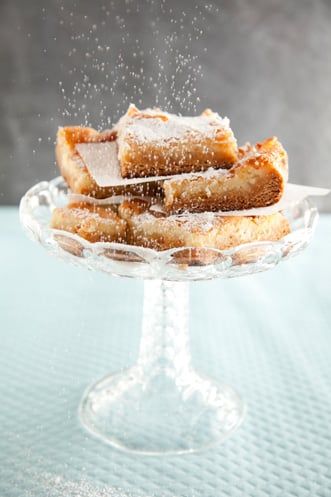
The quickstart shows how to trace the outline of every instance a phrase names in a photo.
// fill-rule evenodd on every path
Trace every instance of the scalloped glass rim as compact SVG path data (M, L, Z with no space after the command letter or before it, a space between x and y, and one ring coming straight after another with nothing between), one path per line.
M212 279L218 277L234 277L270 269L282 260L297 254L307 246L311 240L318 217L317 209L307 199L294 205L284 212L291 224L292 232L279 241L252 242L226 250L211 248L180 247L163 251L112 242L102 242L92 243L74 234L48 228L52 210L56 207L66 205L68 188L62 176L49 181L43 181L32 187L22 198L20 204L20 220L28 236L42 245L53 255L90 269L102 271L113 275L149 279L161 279L173 281Z

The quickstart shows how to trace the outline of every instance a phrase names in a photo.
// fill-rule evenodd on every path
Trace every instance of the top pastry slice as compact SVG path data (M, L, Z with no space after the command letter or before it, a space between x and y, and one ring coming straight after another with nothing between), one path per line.
M164 112L158 109L148 109L141 111L131 104L126 114L119 121L115 129L117 133L118 155L122 178L131 178L170 175L191 172L203 171L211 167L216 168L229 168L237 159L237 144L227 118L222 118L217 114L208 109L199 116L193 117L186 117L178 116Z

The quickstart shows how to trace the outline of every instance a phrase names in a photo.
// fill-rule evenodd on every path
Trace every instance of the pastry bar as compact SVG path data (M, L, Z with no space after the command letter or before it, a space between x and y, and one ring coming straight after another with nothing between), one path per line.
M137 185L110 187L100 187L94 180L80 156L76 148L77 145L83 143L99 143L112 141L116 139L116 135L113 130L99 132L91 128L75 126L59 128L57 135L56 152L56 158L58 166L62 175L68 184L72 192L91 196L95 198L106 198L112 195L117 195L130 193L139 195L155 193L157 185L152 183L146 183Z
M144 246L158 250L163 250L178 247L203 247L223 249L228 249L246 243L254 241L270 241L279 240L290 232L290 226L283 214L279 213L263 216L247 217L249 216L223 217L213 212L195 213L187 213L180 215L174 215L166 216L155 213L149 210L147 202L136 200L126 200L119 207L119 215L128 222L129 244Z
M247 145L239 150L239 160L230 170L208 171L199 175L194 175L166 180L163 184L164 198L165 209L170 213L188 211L194 212L211 211L231 211L263 207L275 204L282 197L288 176L288 163L286 151L275 136L253 146Z
M237 160L237 144L227 118L223 119L217 114L208 109L199 116L193 117L183 117L169 114L158 109L148 109L140 111L133 104L115 127L117 133L118 155L122 177L127 178L169 175L205 170L211 167L217 168L230 167Z
M67 231L78 235L91 242L96 242L100 241L107 242L121 242L125 243L127 239L127 223L116 214L117 208L112 205L98 206L87 203L76 203L66 207L53 209L51 223L51 227L55 229Z
M51 227L77 234L91 242L104 241L115 241L162 250L178 247L187 247L227 249L245 243L255 241L278 240L290 232L289 224L285 217L280 213L264 216L246 217L242 216L230 217L223 217L215 213L189 213L169 216L151 211L149 202L142 200L135 199L133 200L125 200L119 205L117 214L115 206L96 206L92 204L76 203L63 208L56 208L53 212L51 223Z

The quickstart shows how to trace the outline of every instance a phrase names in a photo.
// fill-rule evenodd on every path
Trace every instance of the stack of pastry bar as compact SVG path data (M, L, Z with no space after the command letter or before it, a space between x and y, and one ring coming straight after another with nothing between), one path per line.
M92 242L103 241L113 241L163 250L175 247L204 247L226 249L245 243L258 240L278 240L290 231L289 224L282 213L253 216L242 215L226 216L221 213L264 207L277 203L283 195L288 175L287 153L275 136L255 145L247 144L239 149L228 121L208 109L197 117L183 117L169 114L156 109L139 110L132 104L112 131L98 132L90 128L74 127L59 128L56 149L57 161L61 172L73 193L87 196L73 201L66 207L54 209L51 224L53 228L75 233ZM117 167L121 181L100 185L92 174L96 165L107 170L108 160ZM118 202L114 202L114 195L121 196Z

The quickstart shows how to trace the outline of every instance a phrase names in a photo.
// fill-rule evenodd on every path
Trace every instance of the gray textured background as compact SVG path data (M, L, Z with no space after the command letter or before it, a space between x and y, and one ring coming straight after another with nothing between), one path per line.
M229 117L239 142L258 140L272 134L277 134L289 151L291 181L320 186L331 186L330 158L331 146L331 0L241 0L212 2L133 0L93 1L21 0L0 0L0 204L15 204L26 189L39 180L52 178L57 174L53 156L53 143L57 126L66 123L89 123L95 126L107 126L123 112L131 100L143 106L158 104L170 110L193 114L208 106ZM331 210L330 196L321 203L324 209Z

